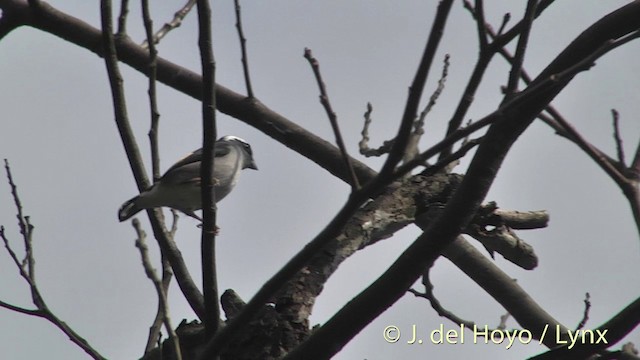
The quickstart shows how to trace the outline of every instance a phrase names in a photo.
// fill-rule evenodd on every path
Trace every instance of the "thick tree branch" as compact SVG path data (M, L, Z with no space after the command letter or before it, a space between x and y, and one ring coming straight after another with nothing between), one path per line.
M342 180L348 181L348 174L342 165L340 151L334 146L270 109L256 99L249 99L218 84L216 90L217 109L252 126L316 163ZM104 54L102 45L101 32L83 21L61 12L44 2L40 6L39 16L35 16L18 0L0 0L0 8L14 12L21 24L28 25L55 35L102 56ZM158 81L199 100L202 99L201 75L172 63L158 56ZM148 64L148 53L145 49L128 39L118 39L117 47L119 60L142 72L146 71ZM351 159L359 179L371 177L375 172L357 160Z

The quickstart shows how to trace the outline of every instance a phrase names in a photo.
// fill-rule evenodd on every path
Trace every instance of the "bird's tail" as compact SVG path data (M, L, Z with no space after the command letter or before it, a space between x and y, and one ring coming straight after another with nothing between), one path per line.
M139 196L136 196L131 199L125 202L120 208L118 212L118 216L120 223L127 220L142 210L143 208L139 207L137 203L139 199Z

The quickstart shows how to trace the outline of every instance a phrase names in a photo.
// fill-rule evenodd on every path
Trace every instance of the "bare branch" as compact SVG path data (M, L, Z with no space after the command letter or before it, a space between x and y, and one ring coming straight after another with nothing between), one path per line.
M479 38L480 52L483 52L487 50L488 44L486 27L486 23L484 13L483 0L475 0L475 9L477 29L478 36ZM464 5L470 8L470 4L466 0Z
M369 157L375 156L377 157L382 155L388 153L391 148L393 144L393 140L384 141L380 147L376 149L369 148L368 143L370 139L369 134L369 127L372 121L371 115L373 110L371 103L367 103L367 109L364 115L364 124L363 129L361 133L362 137L361 141L359 143L360 154Z
M463 122L464 118L474 99L475 94L481 82L485 72L494 54L494 52L486 51L481 53L475 65L466 87L461 97L454 113L448 124L447 135L450 135L460 128ZM443 148L440 157L445 157L452 152L451 146Z
M122 37L126 36L127 31L126 28L127 17L129 12L129 0L121 0L120 11L120 13L118 19L118 31L117 29L116 37Z
M437 84L436 88L430 97L428 102L414 123L412 132L407 145L407 149L403 158L403 164L415 158L419 152L418 144L421 137L424 133L425 118L435 105L437 100L444 89L446 80L448 75L448 69L450 64L449 59L450 58L449 54L445 54L443 64L442 72Z
M186 17L196 3L196 0L188 0L187 2L181 9L174 13L174 17L171 21L164 24L161 29L157 31L153 37L153 43L158 44L160 40L166 36L170 31L180 26L185 17ZM149 40L145 40L140 46L145 49L149 47Z
M520 76L528 43L529 36L535 16L538 0L528 0L522 22L523 28L520 34L516 48L516 52L512 63L512 67L509 76L506 91L506 98L511 97L518 89L518 84L521 76Z
M422 278L422 283L425 289L423 293L416 290L412 288L407 291L411 293L415 296L423 298L429 301L430 305L436 312L439 316L448 319L454 323L454 324L463 325L468 328L473 329L476 324L472 321L465 320L446 309L442 305L433 292L434 287L430 280L429 273L430 275L430 268L423 273Z
M341 152L345 167L350 175L351 185L354 192L360 189L360 185L354 171L352 164L342 137L337 119L337 116L333 110L327 93L325 84L322 78L319 66L319 62L314 58L310 49L305 48L304 55L305 59L307 59L313 70L320 92L320 101L326 112L331 124L337 144Z
M487 48L487 51L481 52L476 63L463 94L448 125L447 134L450 134L456 130L462 125L464 118L474 99L475 94L480 84L486 70L492 58L496 52L502 52L504 46L519 34L520 34L524 25L522 20L516 24L507 32L497 37L489 25L484 24L484 31L492 37L493 41ZM476 10L469 1L464 1L464 7L468 10L479 25L483 24L479 18ZM542 0L535 10L535 17L537 17L555 0ZM442 151L441 157L446 156L453 150L449 147ZM503 25L506 24L506 15L503 21Z
M412 124L417 116L419 104L426 81L438 47L443 34L452 4L454 0L442 0L437 7L435 18L419 65L409 90L409 94L407 100L399 129L394 142L387 158L380 171L378 178L383 179L393 173L405 153L408 140L411 134Z
M17 306L10 304L0 300L0 307L16 312L32 316L43 317L43 313L39 310L35 310L27 309ZM0 228L0 235L5 241L5 247L7 243L4 234L4 228Z
M634 174L635 177L637 181L640 180L640 141L639 141L632 164L631 163L630 169Z
M626 163L623 145L623 141L620 133L619 124L619 112L615 109L611 109L614 133L613 134L616 146L617 154L620 165L624 167Z
M640 3L630 3L595 23L565 49L529 87L507 102L499 110L501 114L496 116L505 121L497 121L487 132L485 140L477 150L464 179L435 222L426 228L424 233L401 254L398 259L374 282L348 303L304 342L288 354L284 359L296 359L308 356L327 358L335 354L356 334L374 318L400 298L420 275L459 234L459 230L469 223L486 195L507 153L515 141L527 128L535 118L573 78L569 74L579 67L585 58L589 59L609 42L605 39L618 38L638 28L639 22ZM598 41L584 35L594 31L601 35ZM524 326L534 332L541 331L539 324L533 327ZM553 74L567 75L559 78Z
M0 301L0 307L24 314L45 318L61 330L71 341L82 349L94 359L105 360L95 349L90 346L88 342L54 314L48 307L37 286L34 275L35 271L35 261L33 256L32 239L33 227L29 222L29 216L23 217L21 203L17 192L17 188L12 177L8 162L5 158L5 167L10 185L12 189L12 195L18 209L18 218L22 220L19 222L21 230L29 229L22 233L25 244L25 259L21 262L13 249L11 248L9 240L5 233L4 226L0 226L0 236L8 253L16 266L21 276L29 286L32 301L37 310L30 310Z
M159 114L157 101L156 90L157 64L157 52L153 38L153 22L150 13L149 4L149 0L141 0L143 21L146 35L149 45L149 63L147 76L149 80L148 90L151 121L150 129L148 136L150 141L152 164L152 171L154 182L160 178L160 164L159 153L158 136Z
M473 329L478 325L474 322L463 319L452 312L444 308L433 292L434 287L430 280L429 275L430 269L427 269L422 276L422 283L425 289L424 294L414 289L409 289L408 292L412 293L414 296L423 298L429 301L430 305L440 317L443 317L451 321L456 325L463 326L468 329ZM499 326L498 328L509 334L517 334L518 330L505 330ZM493 329L488 329L485 336L493 332ZM500 326L505 322L501 321Z
M437 162L441 164L446 164L450 163L449 158L452 161L459 158L452 154L445 156L441 156L445 148L450 147L458 141L467 137L471 134L493 123L499 119L499 114L495 112L479 120L455 131L410 161L399 167L395 172L396 176L403 176L418 166L424 165L428 159L437 155L440 154L441 158ZM466 146L465 150L469 150ZM459 153L462 148L457 152Z
M608 321L592 331L597 334L606 334L606 342L593 342L577 343L569 349L569 345L563 345L530 359L538 360L549 359L585 359L596 353L609 347L623 339L629 333L640 324L640 297L619 312Z
M119 70L112 24L111 4L110 0L104 0L101 4L101 17L103 30L101 34L100 51L104 53L104 57L112 93L112 99L114 104L115 120L138 187L141 191L149 187L149 183L135 138L128 119L124 91L122 86L123 80ZM151 210L146 211L150 218L154 234L163 252L171 263L178 283L186 299L196 314L200 317L204 315L204 302L202 295L190 276L181 254L172 239L169 239L161 221L161 210ZM148 65L148 53L143 54L144 70ZM53 11L42 4L42 11Z
M497 325L497 329L503 330L506 329L506 323L508 319L509 319L511 315L508 312L500 316L500 321L498 327Z
M252 99L254 96L251 83L248 62L248 58L246 48L246 39L244 36L242 25L241 10L240 4L239 0L234 0L235 7L236 21L236 26L241 46L242 60L243 69L246 87L247 91L247 96Z
M446 168L451 164L465 156L470 150L477 146L482 142L482 138L467 140L458 150L451 154L441 159L435 164L426 168L422 173L424 175L431 175Z
M501 36L503 33L503 32L511 17L510 13L505 13L501 24L497 33L497 36Z
M148 248L145 241L146 237L146 233L142 230L139 220L135 219L131 222L137 234L135 246L139 249L143 266L147 276L152 282L156 290L159 301L159 309L158 314L161 314L161 318L166 330L173 345L173 349L177 360L182 360L182 354L178 338L175 332L170 318L170 314L167 297L166 287L162 280L157 276L156 272L151 263L148 253ZM149 341L146 348L149 349ZM152 338L150 332L150 340Z
M586 324L589 318L589 313L591 306L590 298L590 294L588 292L585 294L585 298L583 301L585 306L583 314L583 317L579 323L576 327L576 330L579 330L583 328Z
M215 77L216 65L213 50L212 38L211 11L209 0L197 0L197 6L199 37L198 42L199 46L203 79L202 88L203 95L202 108L203 143L203 156L200 169L203 222L201 238L202 271L205 308L204 322L207 335L211 337L218 331L220 319L219 298L218 292L215 248L216 242L216 203L213 174L214 164L214 145L217 137L216 128L216 120Z

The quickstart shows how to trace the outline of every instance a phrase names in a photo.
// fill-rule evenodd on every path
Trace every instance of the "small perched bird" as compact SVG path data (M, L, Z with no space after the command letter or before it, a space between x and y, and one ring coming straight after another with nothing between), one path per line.
M201 186L200 169L202 158L202 149L198 149L179 161L169 168L161 178L151 187L123 204L118 211L118 217L121 222L130 218L143 209L162 207L169 207L181 211L194 218L202 220L193 212L202 208L201 199ZM238 181L240 171L246 168L257 170L250 145L244 140L234 136L224 136L214 143L214 167L213 172L215 200L219 201L229 194Z

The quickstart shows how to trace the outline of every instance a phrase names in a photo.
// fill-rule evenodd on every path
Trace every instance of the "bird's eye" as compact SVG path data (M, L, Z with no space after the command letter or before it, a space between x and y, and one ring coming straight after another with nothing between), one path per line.
M244 147L248 154L252 155L252 150L250 146L251 145L244 143L246 144L243 144Z

